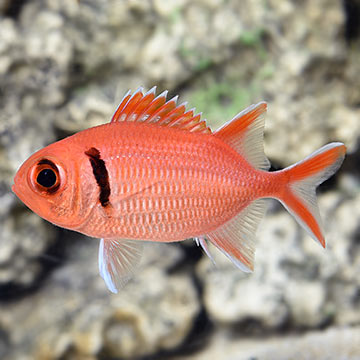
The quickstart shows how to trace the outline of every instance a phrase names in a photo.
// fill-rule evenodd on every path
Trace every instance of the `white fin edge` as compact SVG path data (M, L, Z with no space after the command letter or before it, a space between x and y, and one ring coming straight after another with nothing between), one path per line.
M215 261L212 255L209 250L206 238L204 236L200 236L196 238L194 238L194 239L197 245L202 247L202 248L206 255L207 255L214 265L216 265Z

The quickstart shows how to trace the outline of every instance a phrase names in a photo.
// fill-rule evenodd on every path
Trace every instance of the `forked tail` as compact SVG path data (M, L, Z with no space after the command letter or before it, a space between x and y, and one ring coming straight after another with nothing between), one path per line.
M315 240L319 241L322 246L325 247L325 239L316 198L316 187L333 175L339 168L344 160L346 148L342 143L331 143L321 148L303 160L281 171L286 180L286 187L277 198L295 218L298 222Z
M197 243L202 246L208 256L212 257L207 247L207 239L221 250L235 265L244 271L249 272L253 270L254 262L255 234L261 219L265 212L265 200L260 196L277 198L309 233L315 239L325 246L325 242L316 197L316 187L336 172L343 161L346 148L342 143L331 143L318 150L304 160L279 172L265 175L265 171L269 169L270 164L264 153L263 143L264 118L267 104L262 101L247 108L215 132L212 135L230 147L240 155L237 161L250 175L254 174L253 190L246 183L246 189L254 192L240 199L241 211L226 221L220 217L219 227L197 237ZM184 131L197 132L210 136L211 132L199 115L194 115L192 110L186 112L184 104L177 106L175 98L166 102L166 92L155 97L155 88L144 94L140 88L136 93L126 95L113 116L112 122L135 121L159 126L174 127ZM99 270L110 291L115 293L129 278L134 268L138 266L142 249L141 243L131 240L108 238L101 240L99 252ZM264 185L275 185L267 189ZM245 166L245 162L253 167ZM266 182L260 180L266 178Z
M274 197L281 201L287 209L313 238L321 243L325 248L325 242L316 197L316 187L335 173L343 162L346 148L342 143L331 143L318 150L302 161L276 173L269 174L276 182L278 190L265 197ZM205 234L205 238L209 240L227 256L238 267L244 271L252 271L254 264L255 233L266 208L264 199L259 198L249 203L239 214L212 232ZM267 171L270 166L263 149L263 139L264 117L267 105L263 102L256 105L252 105L236 116L232 120L216 131L214 135L229 145L257 170ZM198 242L204 249L209 254L204 237L200 237Z

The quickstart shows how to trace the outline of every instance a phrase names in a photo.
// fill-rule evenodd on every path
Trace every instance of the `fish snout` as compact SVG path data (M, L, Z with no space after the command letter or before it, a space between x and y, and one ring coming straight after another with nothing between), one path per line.
M15 176L14 181L14 183L11 188L12 192L20 199L23 201L24 195L23 197L24 191L24 187L22 183L20 178L18 172Z

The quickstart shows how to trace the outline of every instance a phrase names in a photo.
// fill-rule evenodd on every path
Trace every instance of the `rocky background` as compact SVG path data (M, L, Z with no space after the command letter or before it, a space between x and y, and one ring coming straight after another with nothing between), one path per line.
M21 360L124 359L235 359L239 360L294 359L360 359L360 141L360 2L356 0L278 1L222 0L0 0L0 358ZM97 241L54 227L26 209L10 191L13 177L19 165L34 151L56 140L85 128L108 121L124 93L141 85L147 88L157 85L159 91L170 89L170 95L178 94L203 113L214 129L248 105L261 100L269 102L265 139L265 150L275 169L289 165L330 141L343 141L348 149L348 155L339 173L320 188L319 202L327 235L327 249L323 250L303 232L278 203L272 203L259 232L254 274L243 274L213 249L217 267L210 262L191 240L180 244L148 246L138 275L116 296L108 292L97 270Z

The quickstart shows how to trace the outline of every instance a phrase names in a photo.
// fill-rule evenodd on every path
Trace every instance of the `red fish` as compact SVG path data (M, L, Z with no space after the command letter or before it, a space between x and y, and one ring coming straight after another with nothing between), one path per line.
M26 205L40 216L56 225L94 237L101 238L99 254L99 271L110 291L115 292L126 282L140 259L143 241L172 242L194 237L210 257L206 241L210 241L227 256L242 270L248 272L253 270L255 232L265 211L265 198L277 198L312 237L325 247L325 242L315 192L317 186L336 172L344 159L346 148L342 143L331 143L318 150L304 160L281 171L268 172L270 165L263 151L263 134L266 103L262 102L249 107L213 133L193 110L186 110L185 104L177 105L177 97L166 102L166 92L156 97L154 88L145 94L141 88L133 94L127 93L109 123L88 129L41 149L24 162L15 176L13 190Z

